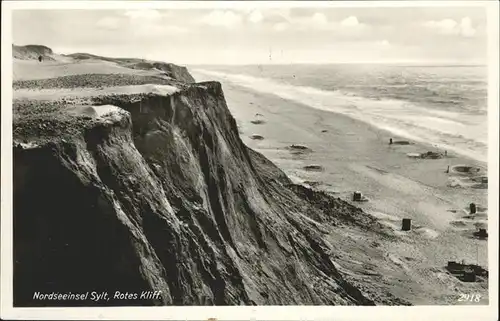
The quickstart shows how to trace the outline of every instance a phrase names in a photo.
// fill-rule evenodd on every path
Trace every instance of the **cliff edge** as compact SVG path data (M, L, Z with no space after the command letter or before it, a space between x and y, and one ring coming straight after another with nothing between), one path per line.
M245 146L240 139L235 121L227 108L221 84L216 82L195 83L187 70L168 67L177 71L166 75L162 68L173 65L139 61L116 62L92 56L92 66L99 65L99 73L89 73L88 60L79 54L72 56L70 64L63 69L33 64L33 80L24 74L14 81L13 121L14 201L14 306L143 305L343 305L405 304L390 295L372 295L369 290L361 290L339 270L334 260L336 246L324 239L330 230L377 228L378 223L359 209L341 200L292 183L277 167L261 155ZM110 300L93 301L37 300L33 293L84 293L93 291L110 293ZM162 291L159 297L137 298L125 295L149 291Z

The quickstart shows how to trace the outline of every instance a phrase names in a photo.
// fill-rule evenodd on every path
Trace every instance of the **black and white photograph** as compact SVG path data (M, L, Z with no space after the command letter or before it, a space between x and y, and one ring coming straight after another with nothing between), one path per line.
M87 318L103 317L111 308L147 307L157 320L168 317L168 307L308 308L311 321L315 310L339 307L457 307L455 320L498 320L498 3L494 1L445 2L407 1L380 2L230 1L197 2L183 1L7 1L2 14L2 305L2 318L40 311L88 311ZM393 320L412 319L412 315L391 313ZM364 319L378 320L371 310L364 310Z

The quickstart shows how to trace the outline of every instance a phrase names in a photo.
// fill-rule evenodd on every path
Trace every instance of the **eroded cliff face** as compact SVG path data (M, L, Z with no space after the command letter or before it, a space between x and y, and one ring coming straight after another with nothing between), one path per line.
M190 85L170 94L134 94L93 96L44 102L22 99L14 100L14 171L14 306L139 305L291 305L297 304L374 305L370 299L344 279L332 261L331 247L322 237L326 227L353 225L364 228L376 222L360 210L339 199L295 185L271 162L245 146L239 138L236 123L227 108L221 86L217 81ZM107 291L112 297L110 301L40 301L33 298L33 292L53 292L74 293ZM97 110L109 105L120 107L100 116L68 113L69 106L88 105ZM114 299L115 292L139 293L162 290L160 298L137 300Z

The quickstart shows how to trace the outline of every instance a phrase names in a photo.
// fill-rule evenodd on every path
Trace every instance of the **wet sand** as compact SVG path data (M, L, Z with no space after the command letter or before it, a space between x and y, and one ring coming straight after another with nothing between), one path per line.
M433 146L413 142L409 145L389 144L389 138L398 141L406 139L346 116L319 110L272 95L264 95L222 80L195 74L195 78L199 81L211 78L222 82L228 106L238 123L241 138L250 147L262 153L298 182L307 182L315 188L330 192L339 197L352 202L353 191L361 191L368 201L354 203L368 213L376 217L398 238L395 242L379 242L377 249L386 253L384 261L400 267L392 272L401 279L387 284L395 295L401 295L415 304L465 304L457 301L458 294L464 291L482 293L483 297L479 304L487 304L487 283L463 283L446 274L443 268L450 261L460 261L487 266L487 241L474 238L473 234L478 228L477 223L487 226L487 190L484 185L470 180L468 174L453 172L453 166L460 165L475 166L481 170L473 176L487 175L486 164L449 152L445 157L438 159L424 159L407 156L412 153L445 152ZM407 232L401 231L401 218L412 218L412 230ZM473 217L469 216L469 206L472 202L478 205L478 214ZM354 269L352 257L345 259L349 269ZM252 140L251 135L261 135L263 140ZM369 259L364 249L359 249L359 253ZM293 144L308 148L290 148ZM311 166L322 170L310 170ZM447 173L448 165L452 169Z

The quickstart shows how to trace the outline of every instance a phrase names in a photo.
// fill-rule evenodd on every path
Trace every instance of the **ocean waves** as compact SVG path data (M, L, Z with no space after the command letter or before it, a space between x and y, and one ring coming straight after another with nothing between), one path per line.
M459 108L435 109L431 101L433 97L427 97L430 101L427 106L425 102L426 97L421 97L419 103L400 99L366 97L344 90L326 90L311 86L296 85L273 79L253 76L245 74L223 72L203 69L195 69L194 72L222 82L229 82L261 93L276 95L284 99L291 100L316 109L342 114L367 123L402 137L416 141L433 145L483 162L487 162L487 115L479 110L473 111ZM385 90L392 90L388 86Z

